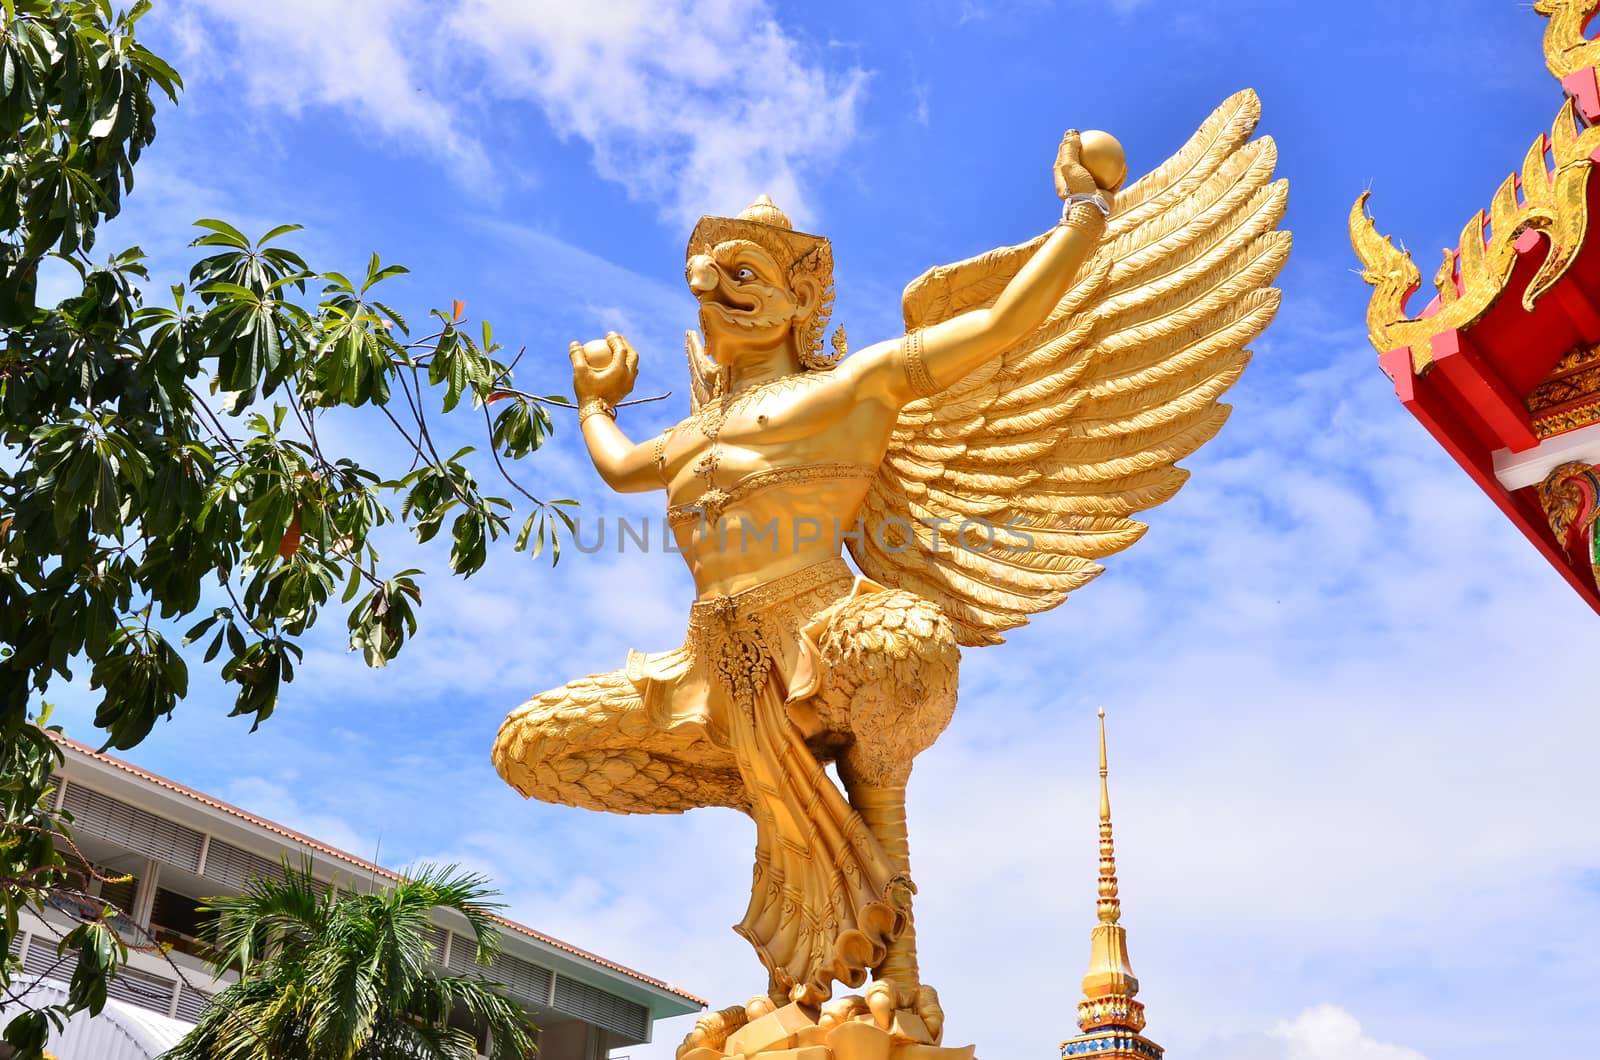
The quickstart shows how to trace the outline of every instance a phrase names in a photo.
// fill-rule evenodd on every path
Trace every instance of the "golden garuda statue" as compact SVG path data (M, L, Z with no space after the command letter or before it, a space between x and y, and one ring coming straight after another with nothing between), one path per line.
M939 1043L944 1014L917 971L903 793L915 758L947 726L956 702L958 646L989 645L1099 574L1097 560L1133 544L1146 528L1131 517L1172 497L1187 476L1175 463L1215 435L1230 410L1217 401L1247 366L1246 344L1269 324L1280 298L1270 284L1289 254L1290 235L1277 230L1288 196L1269 138L1252 139L1260 102L1248 91L1227 100L1179 153L1125 190L1122 150L1108 135L1066 133L1053 166L1061 221L1032 240L927 271L904 291L905 334L846 355L841 328L823 352L832 299L832 251L826 238L799 232L765 196L736 217L702 217L688 240L686 278L701 311L688 343L693 415L662 435L636 443L615 422L616 406L634 387L638 354L618 334L570 349L583 436L600 477L618 492L665 491L666 516L698 589L681 648L629 657L624 667L537 695L507 717L492 752L501 777L530 798L617 813L668 813L709 806L736 807L756 821L753 896L737 931L754 946L768 974L768 995L703 1020L681 1051L698 1059L825 1043L844 1055L873 1033L924 1051ZM834 982L860 988L872 978L865 997L833 998ZM834 762L843 791L824 772Z

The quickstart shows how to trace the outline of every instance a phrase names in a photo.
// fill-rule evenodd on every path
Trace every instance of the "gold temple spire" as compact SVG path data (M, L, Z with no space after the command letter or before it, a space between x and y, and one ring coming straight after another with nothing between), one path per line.
M1099 759L1100 799L1099 848L1100 854L1097 909L1099 921L1107 925L1116 925L1120 918L1120 910L1108 787L1108 768L1105 729L1105 711L1103 707L1098 710L1099 728Z
M1098 709L1100 798L1099 817L1099 863L1097 893L1097 926L1093 929L1089 967L1082 984L1085 997L1078 1005L1078 1022L1081 1034L1061 1044L1061 1055L1065 1058L1091 1054L1103 1060L1160 1060L1162 1048L1140 1035L1145 1025L1144 1005L1135 999L1139 986L1128 956L1125 928L1120 925L1121 911L1110 808L1104 708Z

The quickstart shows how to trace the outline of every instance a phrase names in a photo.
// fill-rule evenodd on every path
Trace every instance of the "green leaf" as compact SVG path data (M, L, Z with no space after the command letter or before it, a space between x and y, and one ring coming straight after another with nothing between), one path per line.
M25 1009L6 1025L2 1039L21 1057L43 1057L51 1027L45 1011Z
M514 550L520 552L526 550L530 536L536 521L542 518L540 510L535 509L527 518L514 541Z
M305 226L294 223L277 225L257 240L257 246L264 246L280 236L293 232L302 231Z
M129 57L137 67L151 77L173 103L177 104L177 90L183 87L182 80L176 71L162 59L139 44L133 44L129 50ZM140 4L136 5L135 11L141 13L149 8L148 0L140 0Z
M247 250L251 248L249 240L241 231L230 224L219 219L203 218L194 222L194 226L208 229L228 239L228 244L242 250Z
M205 653L202 662L209 663L213 661L219 653L224 640L224 636L227 631L226 629L219 629L217 633L212 640Z
M228 612L221 610L198 623L185 633L182 641L186 645L198 640L222 618Z

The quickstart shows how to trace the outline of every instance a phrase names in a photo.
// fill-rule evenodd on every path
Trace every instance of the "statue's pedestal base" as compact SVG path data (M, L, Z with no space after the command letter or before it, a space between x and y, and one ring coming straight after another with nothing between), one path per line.
M757 1057L761 1060L975 1060L975 1047L943 1048L918 1014L906 1009L876 1015L869 1010L855 1011L849 1002L861 999L844 999L846 1005L831 1004L821 1011L790 1003L744 1023L721 1043L694 1044L695 1035L678 1051L677 1060L737 1060Z

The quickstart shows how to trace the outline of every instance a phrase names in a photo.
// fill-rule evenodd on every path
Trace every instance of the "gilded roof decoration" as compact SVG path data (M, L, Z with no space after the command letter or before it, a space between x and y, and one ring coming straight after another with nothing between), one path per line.
M1539 500L1555 539L1568 554L1580 559L1589 569L1590 576L1600 585L1600 535L1596 534L1600 521L1600 469L1581 461L1562 464L1551 471L1539 488Z
M1600 347L1589 346L1569 351L1523 401L1530 414L1535 434L1541 439L1600 421Z
M1537 0L1533 10L1549 19L1544 38L1546 61L1551 73L1559 80L1571 74L1600 64L1600 42L1588 38L1585 31L1587 23L1594 17L1597 6L1594 0Z
M1600 0L1541 0L1529 5L1544 19L1546 63L1565 96L1549 133L1538 135L1516 171L1499 184L1487 209L1475 213L1432 277L1436 294L1409 314L1407 304L1423 285L1423 275L1407 250L1379 232L1362 194L1349 213L1349 231L1365 279L1373 288L1367 311L1368 333L1401 404L1595 611L1600 612L1600 538L1590 526L1583 552L1551 522L1552 504L1568 502L1593 485L1593 477L1559 475L1535 485L1554 461L1594 456L1586 437L1556 437L1600 424L1600 244L1588 247L1591 196L1600 196L1592 170L1600 155L1600 40L1590 38L1590 29L1600 29Z
M1436 313L1416 318L1407 315L1405 304L1421 285L1421 275L1409 252L1395 247L1390 237L1381 235L1366 209L1369 193L1363 193L1350 211L1351 242L1363 266L1362 276L1374 289L1367 316L1370 339L1379 351L1409 348L1414 373L1425 374L1433 365L1432 337L1476 324L1503 294L1516 262L1516 242L1530 228L1546 235L1549 251L1524 293L1521 302L1528 311L1567 272L1585 242L1588 220L1587 186L1595 150L1600 149L1600 127L1581 129L1574 102L1566 101L1549 135L1542 134L1527 151L1520 174L1509 175L1496 191L1487 212L1480 210L1465 226L1457 250L1448 250L1434 282L1440 296Z

